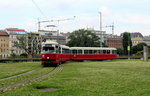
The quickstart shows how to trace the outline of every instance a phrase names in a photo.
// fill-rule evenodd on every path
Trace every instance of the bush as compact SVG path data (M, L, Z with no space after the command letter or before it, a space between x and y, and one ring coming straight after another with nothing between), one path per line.
M138 51L135 55L139 56L142 55L143 55L143 51Z
M14 53L12 53L11 55L10 53L10 58L16 58L20 57L20 56Z
M117 54L122 55L124 55L124 53L123 49L119 48L117 48Z
M28 55L26 53L22 53L21 55L20 53L20 57L25 58L27 58Z

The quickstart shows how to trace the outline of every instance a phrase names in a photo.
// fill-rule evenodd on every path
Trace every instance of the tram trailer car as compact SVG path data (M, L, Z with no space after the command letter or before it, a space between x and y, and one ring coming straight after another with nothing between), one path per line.
M70 54L69 47L64 45L60 45L56 42L48 40L47 41L42 43L42 49L41 53L42 65L45 66L53 65L58 66L59 64L63 62L71 60L70 59Z
M118 49L114 48L110 48L102 47L103 48L99 47L72 47L70 48L71 52L71 55L72 53L71 59L76 61L91 60L110 60L115 59L119 56L116 54L116 50Z

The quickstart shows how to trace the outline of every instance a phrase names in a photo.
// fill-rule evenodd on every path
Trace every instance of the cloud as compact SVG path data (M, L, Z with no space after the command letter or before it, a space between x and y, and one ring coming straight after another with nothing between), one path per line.
M29 4L31 3L26 0L0 0L0 8L11 9L11 8L16 9L24 7L28 7L28 5L31 5Z
M137 24L150 24L150 20L149 16L138 14L129 14L125 16L121 16L119 17L120 19L119 20L124 23Z
M99 11L103 13L104 15L108 15L112 14L112 13L111 9L106 6L102 6Z

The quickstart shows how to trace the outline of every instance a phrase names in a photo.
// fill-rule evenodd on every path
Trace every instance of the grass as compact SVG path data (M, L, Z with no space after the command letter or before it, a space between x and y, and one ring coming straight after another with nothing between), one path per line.
M40 66L40 62L33 62L35 63L31 62L19 62L15 63L0 63L0 79L15 75L30 71L31 70L32 70Z
M36 77L43 74L49 72L47 71L54 69L52 68L43 68L39 70L40 71L35 72L22 76L10 79L4 81L0 81L0 86L12 84L22 81L32 79L30 78Z
M139 60L115 60L113 61L106 61L100 62L102 61L96 62L98 61L88 62L73 62L67 63L64 65L64 69L59 73L52 77L50 77L46 80L42 82L34 83L33 85L19 88L19 89L1 94L1 96L53 96L150 96L150 62L146 62ZM49 87L54 88L58 88L58 90L52 91L43 91L38 89L43 88L47 88Z

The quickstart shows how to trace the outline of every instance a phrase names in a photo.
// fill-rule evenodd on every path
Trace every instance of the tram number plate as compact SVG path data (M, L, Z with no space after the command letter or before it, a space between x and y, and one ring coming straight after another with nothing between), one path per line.
M46 44L45 47L52 47L52 45L50 44Z

